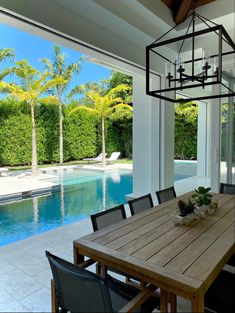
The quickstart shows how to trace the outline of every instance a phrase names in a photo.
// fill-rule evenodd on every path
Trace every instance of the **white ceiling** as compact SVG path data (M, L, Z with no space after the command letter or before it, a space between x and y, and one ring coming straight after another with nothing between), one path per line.
M49 28L98 48L111 54L145 67L145 47L162 35L172 27L174 23L170 9L159 0L65 0L0 0L1 9L16 13L20 16L45 26ZM222 23L234 39L235 9L235 0L217 0L199 8L196 12L210 19L215 19L215 23ZM21 26L21 22L13 22L10 18L8 23ZM176 31L182 33L182 26L178 26ZM28 27L26 29L38 34L39 32ZM2 17L2 21L7 22L7 19ZM159 64L159 71L162 72L162 68ZM163 53L171 54L170 50ZM78 45L77 50L81 50Z

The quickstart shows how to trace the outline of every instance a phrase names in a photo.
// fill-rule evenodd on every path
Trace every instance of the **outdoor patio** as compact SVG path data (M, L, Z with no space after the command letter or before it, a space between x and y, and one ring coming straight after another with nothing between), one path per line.
M48 262L45 256L45 249L69 261L72 261L72 241L77 238L87 234L92 231L91 224L89 218L81 221L58 228L39 235L15 242L15 243L0 247L0 273L1 277L0 284L0 312L48 312L51 310L50 303L50 285L51 273Z
M9 244L0 248L0 272L1 276L0 285L0 307L1 312L7 311L10 312L47 312L51 310L50 297L51 297L50 290L51 271L47 260L45 256L45 249L69 261L73 261L73 240L92 232L92 226L89 218L87 218L76 222L60 227L32 237ZM176 191L178 195L182 194L195 188L196 186L209 183L203 178L197 177L193 177L186 180L177 181L175 185ZM189 303L185 300L179 297L178 310L182 312L189 311ZM130 216L129 208L127 204L125 207L127 216ZM126 168L131 166L125 164L120 167ZM94 169L95 165L86 165L90 167ZM156 196L153 199L156 204ZM91 270L96 269L92 266Z
M56 100L59 110L55 106L44 112L43 94L60 94L59 90L68 80L59 81L46 90L48 80L30 59L46 49L9 36L9 45L14 65L13 81L1 77L2 84L1 92L7 92L8 96L2 96L2 103L7 105L1 113L0 146L1 161L0 182L0 205L3 215L0 225L3 239L6 231L4 223L14 226L14 220L22 233L9 232L11 238L0 246L0 312L51 312L51 271L45 250L78 265L88 258L132 276L146 283L142 291L146 292L149 287L161 291L160 312L207 312L207 296L216 284L217 280L225 269L235 274L235 267L227 265L235 254L234 231L234 192L228 195L220 188L224 183L235 184L234 150L235 104L234 28L235 12L235 0L163 0L159 1L139 0L108 1L104 0L69 0L35 1L25 0L20 4L16 1L0 0L1 24L27 33L55 46L63 46L82 55L75 66L79 75L82 61L128 76L130 80L130 100L128 91L120 102L115 100L113 104L127 103L133 114L126 123L126 133L117 115L111 118L109 110L103 111L104 97L112 94L111 80L107 79L107 95L102 88L93 100L86 97L92 91L84 92L84 97L70 98L73 92L61 94ZM105 199L109 196L108 180L101 171L114 171L111 180L119 184L120 176L114 173L116 169L130 170L131 186L118 203L146 195L152 199L152 205L138 214L130 214L129 205L125 205L126 217L118 224L113 223L94 233L89 215L109 208ZM91 188L72 186L68 193L62 182L64 178L62 173L78 168L97 171L96 175L105 177ZM96 143L102 138L102 151L121 151L121 157L132 158L134 164L108 164L104 169L101 163L81 164L82 157L90 157L101 148ZM214 294L211 303L218 306L210 312L229 311L219 309L220 304L235 307L234 290L225 279ZM197 160L196 176L180 180L175 179L174 159ZM33 225L34 235L20 240L28 230L20 216L41 217L38 203L41 199L48 224L43 229L38 222ZM199 186L208 187L215 202L209 204L194 200L193 190ZM16 74L25 61L33 64L39 77L26 76L27 85L16 82L24 76ZM96 103L100 103L100 130L90 116L84 120L79 108L96 109ZM48 166L39 169L38 176L31 176L31 171L12 173L6 166L32 164L32 173L37 173L37 162ZM174 197L162 202L157 200L156 193L169 187L175 189ZM13 91L21 87L24 95L26 86L26 96L12 104L12 116L7 97L15 96ZM21 53L14 54L14 43L19 41L25 45L28 55L20 62ZM26 134L31 134L32 129L32 161L24 159L24 153L31 150ZM176 109L185 106L187 101L193 107L188 124L185 112ZM31 111L32 127L26 129L29 114L20 106L22 99ZM57 210L64 218L59 225L50 217L56 214L56 203L60 203ZM80 165L64 166L49 166L52 162L76 162ZM47 198L36 198L45 195L53 196L54 189L61 197L50 203ZM36 208L23 212L32 196ZM20 209L16 212L13 201L26 200ZM109 120L110 135L105 140L105 134L106 116ZM5 202L13 202L11 214L1 205ZM188 213L194 215L190 225L182 224ZM73 306L78 298L71 296L75 288L71 288L69 295ZM119 121L117 136L111 136L112 129ZM188 144L190 151L188 156L180 141ZM31 88L37 80L42 83L36 91ZM37 58L50 61L49 53ZM71 201L71 209L66 216L67 202ZM88 70L98 81L98 72ZM50 77L62 78L56 70ZM119 195L121 188L113 188L115 195ZM206 205L204 216L199 208ZM79 194L86 195L79 203ZM34 96L35 101L28 95L30 90ZM74 86L80 81L80 77L74 80ZM182 221L180 225L175 222L177 217ZM88 270L96 272L93 264ZM69 213L79 210L79 215ZM38 108L35 116L33 106ZM96 201L90 205L89 198ZM100 199L103 206L96 205ZM77 239L91 233L87 238ZM192 17L187 25L190 12ZM61 308L66 305L59 303Z
M92 226L89 218L67 225L66 225L39 235L15 242L6 246L0 247L0 273L1 277L0 284L0 312L51 312L51 292L50 288L51 272L48 261L45 256L45 249L69 261L73 262L73 248L72 244L73 240L92 232ZM178 297L178 308L179 312L184 312L189 311L190 303L182 298ZM94 271L96 267L92 266L88 269ZM127 215L129 212L127 206L126 207Z

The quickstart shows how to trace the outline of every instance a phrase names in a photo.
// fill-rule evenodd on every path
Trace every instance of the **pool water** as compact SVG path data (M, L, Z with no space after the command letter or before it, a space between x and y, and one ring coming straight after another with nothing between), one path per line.
M38 234L54 228L80 220L93 214L126 202L125 196L132 193L132 171L117 170L105 172L77 169L71 171L59 174L62 183L59 189L46 196L38 197L6 204L0 204L0 246L1 246ZM189 162L175 161L175 181L196 175L196 162Z
M198 175L197 174L197 161L191 161L179 160L175 160L174 163L174 181L175 181L179 180Z
M63 183L58 191L53 192L51 195L34 198L1 205L0 206L0 246L8 244L24 238L32 236L63 225L74 222L87 217L92 214L112 207L122 203L126 203L125 195L132 193L132 171L113 171L102 173L103 172L76 169L65 174L61 173L61 180Z

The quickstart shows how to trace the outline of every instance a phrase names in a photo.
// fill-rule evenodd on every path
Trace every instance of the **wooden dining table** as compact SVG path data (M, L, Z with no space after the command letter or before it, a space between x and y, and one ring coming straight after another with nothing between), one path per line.
M149 209L103 229L73 241L74 255L74 264L83 263L86 257L130 275L160 288L161 304L161 312L168 312L168 301L172 304L172 311L176 311L175 296L181 296L191 301L191 312L204 312L204 295L228 260L235 252L235 195L213 194L212 201L218 203L218 209L214 215L192 221L189 226L175 226L174 219L178 211L177 204L179 200L187 200L192 194L188 193Z

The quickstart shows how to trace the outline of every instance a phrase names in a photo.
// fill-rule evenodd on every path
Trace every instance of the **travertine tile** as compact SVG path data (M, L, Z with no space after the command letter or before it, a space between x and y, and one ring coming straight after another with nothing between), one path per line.
M24 256L21 256L17 258L13 257L8 259L8 262L14 265L15 265L15 267L23 271L31 276L32 275L37 273L41 271L48 266L46 258L41 258L33 256L27 253L25 253Z
M3 289L14 298L17 300L21 300L26 297L30 295L34 292L42 288L44 286L43 285L24 272L18 269L14 269L14 270L8 272L2 275L1 276L0 285L0 289L2 288Z
M43 288L34 293L27 297L22 300L21 303L24 306L31 312L50 312L51 310L51 296L50 289L46 287L43 287Z
M12 296L8 294L5 290L1 289L0 290L0 312L27 312L29 311L27 307L24 306Z
M4 274L5 273L14 269L15 267L10 263L1 258L0 259L0 275Z
M49 288L50 288L51 281L52 277L51 268L50 270L49 265L47 268L40 272L32 276L32 278L36 279L38 282Z

